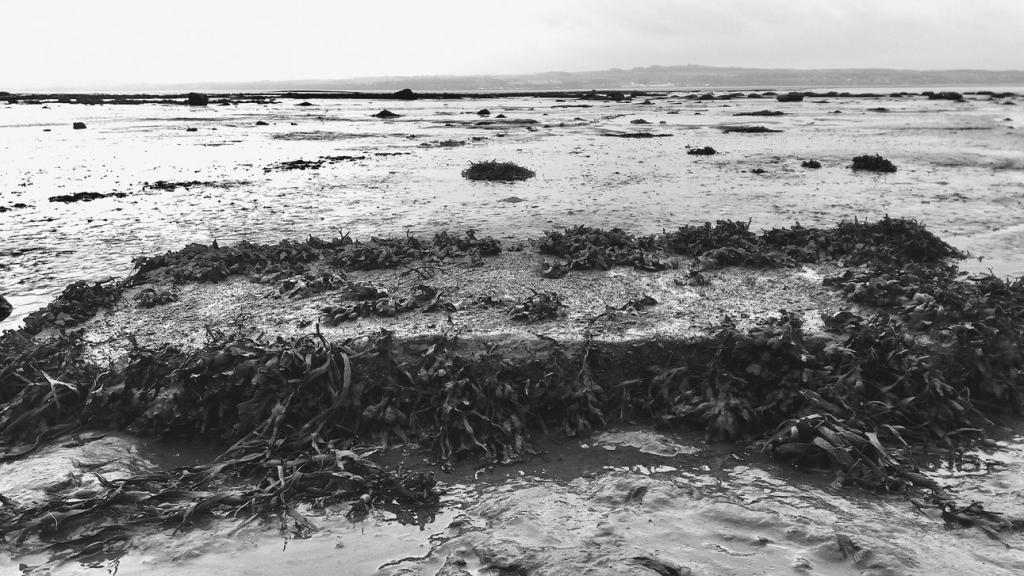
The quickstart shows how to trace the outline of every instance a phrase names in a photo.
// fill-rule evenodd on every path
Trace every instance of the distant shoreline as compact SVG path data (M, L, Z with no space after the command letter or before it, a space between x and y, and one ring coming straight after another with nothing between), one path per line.
M556 98L605 101L620 100L673 93L682 93L684 98L717 99L772 97L779 93L796 92L808 97L852 98L928 96L932 92L959 89L964 95L997 97L1014 96L1024 90L1024 85L1009 84L1005 85L979 85L972 87L986 90L963 90L968 86L900 86L887 88L867 86L843 90L820 88L816 90L777 88L748 88L740 87L718 88L610 88L579 90L466 91L433 91L415 92L406 88L397 92L381 91L304 90L298 91L212 91L198 92L219 98L209 104L249 102L262 102L275 99L293 99L297 100L318 99L389 100L397 101L514 98ZM0 100L8 103L35 104L55 103L100 105L105 104L138 104L161 103L187 103L190 92L141 92L137 93L107 92L0 92ZM935 90L909 91L905 88L933 88ZM1006 91L986 88L1013 88Z

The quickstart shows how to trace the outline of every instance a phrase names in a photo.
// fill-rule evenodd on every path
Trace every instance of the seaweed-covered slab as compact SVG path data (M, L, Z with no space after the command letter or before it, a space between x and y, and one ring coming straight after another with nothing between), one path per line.
M305 291L293 298L280 298L280 289L253 276L235 275L217 283L187 282L174 286L179 300L151 308L141 308L134 298L135 291L167 283L159 276L130 290L123 306L86 325L90 340L102 340L122 332L134 333L140 343L178 342L185 346L200 345L206 338L206 326L243 326L255 334L300 335L317 325L329 338L373 333L382 328L393 331L398 339L450 329L465 334L510 334L530 339L538 331L558 338L580 339L587 332L614 340L633 335L699 334L728 314L742 325L776 314L781 307L816 317L819 310L835 310L844 304L840 295L822 286L820 278L840 271L832 264L814 264L812 268L798 268L753 270L733 268L696 271L684 268L612 267L602 270L581 268L559 278L541 276L547 256L528 250L503 252L480 262L470 257L435 260L409 260L394 267L345 268L345 278L351 284L379 286L387 292L373 295L372 311L347 283L315 291ZM504 309L513 303L530 297L535 292L557 292L562 300L561 317L525 325L511 321ZM642 302L645 295L660 303L655 306L632 306L636 313L627 312L629 302ZM394 301L394 314L387 302L375 303L383 297ZM332 263L323 263L327 271L336 269ZM415 307L398 304L417 300Z

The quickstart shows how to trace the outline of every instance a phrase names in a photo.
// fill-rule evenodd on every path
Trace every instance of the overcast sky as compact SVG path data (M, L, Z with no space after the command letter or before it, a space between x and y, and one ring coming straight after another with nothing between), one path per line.
M575 71L677 64L809 68L846 67L1024 69L1024 1L1020 0L498 0L273 0L172 0L167 2L102 0L0 0L0 90L101 87L114 84L333 78L392 75L511 74L560 70Z

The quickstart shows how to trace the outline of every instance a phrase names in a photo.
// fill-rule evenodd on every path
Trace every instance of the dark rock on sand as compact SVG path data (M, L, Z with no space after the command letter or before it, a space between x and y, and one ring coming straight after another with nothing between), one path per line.
M257 121L255 125L258 126L267 126L268 124L267 122L260 120L261 121Z
M801 165L802 167L812 169L818 169L822 167L821 163L815 160L802 161Z
M0 321L4 320L10 316L13 310L13 306L0 294Z
M897 168L892 162L877 154L875 155L866 155L855 157L851 168L854 170L858 170L889 173L896 172Z
M400 117L401 115L392 112L386 109L384 109L379 112L371 116L383 119L387 119Z
M733 125L729 126L721 126L720 129L726 133L770 133L781 132L781 130L767 128L767 127L758 125L754 126L740 126Z
M714 155L718 153L714 148L709 146L707 146L700 148L692 148L687 150L687 155L703 156L707 156Z
M488 116L491 114L489 110L485 108L478 111L476 114L480 116Z
M769 116L767 117L781 116L785 114L783 111L771 110L758 110L760 111L755 111L734 113L733 116Z
M77 130L86 129L86 124L83 122L74 122L73 125L73 129Z
M397 99L408 100L413 100L417 98L417 94L410 89L406 88L396 92L392 95Z
M605 133L604 136L624 138L628 138L643 139L659 137L669 137L673 135L669 134L658 134L647 132L630 132L626 133Z
M650 122L644 119L635 119L630 121L631 124L650 124Z
M782 102L799 102L803 101L804 97L804 93L794 92L790 92L785 94L780 94L776 96L777 101Z
M187 104L190 106L207 106L209 103L209 97L205 94L193 92L187 95Z
M197 132L198 129L194 127L187 127L186 130L186 132Z
M295 105L301 107L307 107L312 106L314 105L307 101L304 101L297 104Z
M962 101L964 100L964 96L957 92L949 91L939 92L937 93L928 91L923 93L928 97L929 100L939 100Z

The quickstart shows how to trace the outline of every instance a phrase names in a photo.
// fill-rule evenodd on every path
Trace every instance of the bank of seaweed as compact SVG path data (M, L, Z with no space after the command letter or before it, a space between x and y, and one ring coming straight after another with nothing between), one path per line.
M824 261L837 261L845 265L858 265L870 263L890 264L902 262L938 263L950 258L961 258L965 255L926 230L919 222L886 217L876 222L845 221L832 228L808 228L800 226L767 230L758 234L750 230L750 222L721 220L714 224L688 225L659 235L637 236L619 229L604 230L585 226L547 232L539 244L540 253L561 257L567 261L558 268L562 272L575 269L606 269L618 265L626 265L645 270L659 270L676 266L672 255L688 257L701 267L711 268L734 265L753 267L777 267Z
M809 468L832 467L840 483L887 491L928 491L945 518L995 531L1021 528L1020 522L1002 521L979 506L960 506L918 467L927 452L959 450L983 438L994 420L1024 413L1021 391L1024 363L1024 282L962 275L944 260L959 254L912 221L886 219L876 223L851 222L826 231L796 227L755 234L741 221L689 227L658 236L636 237L622 231L581 228L547 235L540 248L587 268L636 263L635 256L667 250L700 260L716 249L741 250L737 263L759 265L841 258L857 266L825 282L861 306L824 317L827 334L808 334L798 316L786 312L745 331L726 318L704 337L647 339L623 343L590 340L507 344L444 334L399 342L386 330L372 336L329 343L319 332L302 338L267 340L215 332L201 350L183 351L170 344L150 349L131 345L125 358L110 366L89 359L82 337L66 331L38 341L23 331L6 333L0 341L0 459L13 461L47 442L79 430L125 430L149 436L203 438L231 446L212 463L101 482L101 488L83 494L74 484L54 492L45 504L6 504L0 511L0 530L18 536L4 542L9 551L40 545L80 552L92 546L126 547L138 525L188 526L203 516L285 514L298 534L312 529L296 505L345 505L357 517L375 505L429 513L438 503L431 475L375 466L357 454L365 444L418 443L443 464L464 456L508 463L530 455L540 434L579 436L619 421L704 429L710 439L757 441L769 455ZM431 243L409 237L364 247L372 252L480 249L473 233L464 236L438 235ZM357 265L379 266L381 259L355 257L348 240L337 243ZM534 302L508 311L529 321ZM537 309L558 310L553 296ZM332 249L331 243L314 242L310 249Z

